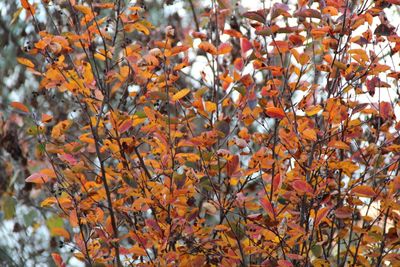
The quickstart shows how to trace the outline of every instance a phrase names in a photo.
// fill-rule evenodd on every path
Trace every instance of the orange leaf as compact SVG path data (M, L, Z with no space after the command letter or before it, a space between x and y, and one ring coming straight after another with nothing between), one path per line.
M356 195L357 196L363 197L367 197L371 198L375 196L376 194L374 190L369 186L365 185L360 185L351 190L351 193Z
M133 246L133 247L129 249L130 253L134 254L136 256L146 256L147 254L145 250L137 245Z
M338 15L338 11L335 7L331 6L327 6L329 7L325 7L322 11L322 14L329 14L330 16L334 16Z
M315 222L315 226L317 227L320 223L322 219L326 217L330 210L328 207L324 207L324 208L319 209L316 215Z
M42 114L41 120L43 123L47 123L51 121L53 118L53 116L48 114Z
M334 148L346 150L350 150L350 146L345 143L341 141L337 140L333 140L328 143L328 147L332 147Z
M267 108L266 109L266 113L269 117L274 118L276 118L281 119L285 117L285 113L283 109L275 107L269 107Z
M30 5L28 1L26 0L21 0L21 4L24 9L29 10L30 9Z
M207 42L204 41L199 44L199 48L208 53L213 54L211 55L216 55L217 53L217 48L212 44L208 42Z
M56 236L61 236L65 238L67 240L71 239L70 238L70 235L68 231L63 228L59 227L55 227L51 229L51 235Z
M315 141L317 140L317 136L315 130L311 129L306 129L301 133L304 138L308 140Z
M23 104L19 102L11 102L10 105L11 106L14 108L26 113L29 113L29 109Z
M214 230L221 231L227 231L231 229L227 226L222 224L218 224L220 225L216 225L214 228Z
M17 57L17 61L21 64L26 66L30 68L34 68L34 66L35 66L33 62L28 59L20 57Z
M221 43L223 44L219 45L218 50L218 54L225 54L230 53L232 49L232 45L228 43Z

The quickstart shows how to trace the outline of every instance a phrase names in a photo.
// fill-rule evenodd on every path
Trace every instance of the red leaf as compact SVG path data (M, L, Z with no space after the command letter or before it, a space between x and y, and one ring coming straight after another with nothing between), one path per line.
M51 255L57 267L65 267L66 265L63 261L62 257L57 253L52 253Z
M273 192L277 191L276 190L280 189L281 185L281 179L280 174L276 174L273 179Z
M250 41L246 38L241 38L241 49L242 57L245 57L246 52L250 50L251 48L252 50L252 45Z
M272 205L266 196L264 196L264 197L260 199L260 203L261 205L267 213L271 218L275 218L275 213L274 209Z
M129 130L132 126L132 120L128 119L126 120L119 126L118 131L118 132L122 134L123 133Z
M234 154L230 160L228 160L226 167L227 165L227 175L230 177L238 170L239 166L239 156Z
M393 115L393 110L392 105L388 102L380 102L379 108L380 116L385 120L391 119Z
M321 19L321 14L318 10L314 9L303 9L294 13L294 16L297 17L301 17L306 18L304 17L316 18Z
M335 216L340 219L342 219L351 218L352 216L353 211L350 207L344 206L346 207L341 207L335 210Z
M294 266L290 261L286 260L278 260L278 265L281 267L281 266L284 267L292 267Z
M297 191L303 193L308 193L313 194L313 189L306 181L300 180L294 180L296 181L292 182L292 187Z
M261 23L265 23L266 21L266 20L265 14L268 14L268 10L258 10L256 11L251 11L243 13L242 16L249 19L257 21Z
M242 58L237 58L236 60L235 58L234 65L235 69L239 71L242 71L244 66L244 63Z
M73 166L77 164L79 162L70 154L64 153L66 154L59 154L58 157L62 160L66 162L70 165Z
M371 96L374 96L375 92L375 88L379 86L380 79L378 78L380 77L375 77L370 80L367 79L366 81L366 85L368 92Z

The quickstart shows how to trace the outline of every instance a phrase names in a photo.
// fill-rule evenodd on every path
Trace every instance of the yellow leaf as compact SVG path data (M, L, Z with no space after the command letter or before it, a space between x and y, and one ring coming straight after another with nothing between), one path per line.
M41 202L40 206L43 207L47 207L52 205L56 203L57 203L57 201L55 197L49 197L47 198Z
M22 7L18 9L13 15L13 17L9 25L10 25L10 26L14 24L17 19L18 19L20 14L24 8Z
M368 61L369 59L369 58L365 50L363 49L351 49L347 51L349 52L348 53L352 55L355 54L359 56L360 56L363 61Z
M137 30L145 34L145 35L149 35L150 33L149 29L141 23L139 22L137 22L133 24L132 27Z
M184 88L186 89L181 90L175 94L172 98L173 101L176 101L181 99L186 96L186 95L190 93L190 89Z
M205 110L209 113L215 112L216 110L216 105L215 103L210 101L206 101L205 104Z
M306 109L305 112L307 116L313 116L317 114L322 110L324 109L321 106L317 105L318 106L313 106Z

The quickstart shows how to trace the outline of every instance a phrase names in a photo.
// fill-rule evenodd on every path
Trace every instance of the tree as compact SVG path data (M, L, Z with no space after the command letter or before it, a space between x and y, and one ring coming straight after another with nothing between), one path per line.
M49 109L13 102L12 107L33 118L34 126L29 129L38 142L36 156L46 160L41 169L24 180L49 195L40 203L43 210L52 210L65 220L65 226L50 229L61 243L72 248L73 255L90 266L99 264L128 265L146 265L299 266L379 266L399 261L399 142L400 125L396 115L399 94L397 65L400 37L386 16L397 8L399 1L297 1L289 3L262 1L262 9L242 12L240 3L234 5L229 1L214 1L202 11L192 2L165 1L165 5L183 5L190 10L194 22L187 27L177 15L175 25L155 26L147 19L146 5L117 1L66 1L51 4L47 1L37 4L20 0L37 32L37 38L31 50L19 62L41 80L36 96L40 102L48 101ZM58 9L59 21L50 16L48 27L38 23L37 12L54 8ZM51 255L58 266L65 266L62 253L55 252ZM65 106L60 112L50 107L64 99ZM49 94L54 94L57 98L42 99Z

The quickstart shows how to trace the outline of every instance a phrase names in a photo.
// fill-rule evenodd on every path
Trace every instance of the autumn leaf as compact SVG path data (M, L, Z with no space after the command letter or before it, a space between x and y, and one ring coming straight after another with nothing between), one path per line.
M317 140L317 136L315 130L313 129L306 129L301 133L304 138L308 140L315 141Z
M223 43L219 45L218 48L217 54L221 55L222 54L227 54L231 52L232 50L232 45L228 43Z
M316 215L315 222L314 221L315 227L319 227L318 226L325 217L326 217L330 210L330 208L326 207L319 209Z
M352 217L353 211L349 206L345 206L343 207L337 208L334 213L337 218L342 219L347 219Z
M49 123L53 118L54 117L48 114L43 113L41 117L41 121L44 123Z
M285 113L284 112L281 108L275 107L268 107L267 109L266 107L266 112L267 116L271 117L272 118L276 118L281 119L285 117Z
M34 173L25 179L26 182L34 183L38 184L42 184L47 182L50 181L50 176L49 178L46 174L40 173Z
M232 158L227 161L227 175L230 177L238 170L239 166L239 156L235 155L233 155Z
M31 7L30 2L29 4L28 0L21 0L21 4L24 9L29 10Z
M307 182L300 180L295 180L296 181L292 182L292 185L295 190L301 193L306 193L313 194L314 190L313 189Z
M187 88L186 88L182 90L181 90L172 96L172 100L175 101L177 101L183 98L191 92L191 90Z
M29 59L18 57L17 60L20 64L27 66L25 67L34 68L35 66L35 64L31 61Z
M204 41L200 43L198 47L202 50L213 55L216 55L217 53L217 48L212 44L208 42L207 42Z
M242 57L245 57L245 55L247 52L248 51L252 48L252 45L250 41L246 38L242 38L240 39L241 49Z
M375 192L370 186L364 185L361 185L357 186L351 190L351 193L357 196L364 197L372 198L373 197L377 194Z
M25 113L29 113L29 111L28 107L27 107L23 104L19 102L11 102L10 105L11 106L14 108L19 110Z
M66 265L63 261L62 257L57 253L52 253L51 255L53 259L53 260L57 267L65 267Z

